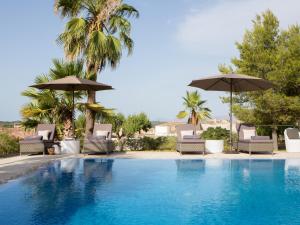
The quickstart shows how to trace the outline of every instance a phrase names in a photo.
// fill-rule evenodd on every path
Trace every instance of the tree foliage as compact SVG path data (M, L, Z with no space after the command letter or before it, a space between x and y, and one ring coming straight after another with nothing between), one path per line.
M206 102L205 100L201 100L201 96L200 95L197 91L191 92L186 91L186 97L183 97L184 102L183 103L185 110L181 111L177 114L177 118L182 119L188 117L188 123L195 125L199 124L200 121L206 118L210 118L210 109L204 106Z
M143 131L147 132L150 127L151 129L151 123L146 114L142 113L130 115L127 117L120 113L116 113L118 114L113 114L112 116L105 118L102 122L104 123L108 123L112 124L113 129L113 133L117 136L117 146L118 144L120 150L123 150L125 145L127 145L127 147L131 147L133 149L138 149L140 145L140 141L136 139L134 139L135 134L139 133ZM135 146L137 147L132 147Z
M21 114L23 118L23 125L28 128L34 127L39 123L53 123L57 124L57 131L60 136L69 137L73 135L72 122L72 93L65 91L57 91L45 89L46 90L38 90L34 88L29 88L21 93L22 95L30 98L30 102L25 105L21 109ZM66 62L62 60L54 59L53 62L53 66L47 74L38 75L35 80L35 84L39 84L66 77L66 76L75 75L80 78L84 77L83 61L76 61ZM75 100L80 100L84 96L84 92L75 92Z
M114 114L109 117L108 117L101 121L103 121L103 123L107 123L112 124L112 132L116 134L119 140L120 139L124 136L122 129L124 123L126 119L126 118L123 114L119 113L116 114Z
M144 113L138 113L140 114L133 115L129 115L123 125L123 129L124 133L127 137L133 137L135 133L143 131L147 132L150 127L151 129L151 123L146 114Z
M0 132L0 158L1 156L5 156L7 155L19 153L19 147L18 140L14 137L9 135L9 134L2 132Z
M232 59L232 66L227 66L221 65L219 68L221 72L233 72L245 74L258 77L272 81L276 87L272 90L255 92L256 93L242 93L234 96L234 105L233 110L236 117L244 122L260 125L279 125L294 124L299 120L300 110L300 29L299 25L292 25L286 30L279 29L279 21L272 12L268 10L261 15L257 15L253 22L253 27L245 32L242 42L236 44L237 48L239 52L239 56Z
M63 46L66 55L68 59L83 58L86 63L87 79L97 80L97 74L103 70L108 65L115 69L121 58L123 49L127 50L128 54L131 54L134 46L133 41L130 36L131 32L131 25L129 18L139 16L139 12L133 7L125 3L121 0L56 0L54 8L57 13L63 18L67 18L65 29L58 38L58 43ZM86 136L92 133L95 118L95 112L91 109L87 108L86 113ZM88 104L94 104L96 100L95 91L88 91Z

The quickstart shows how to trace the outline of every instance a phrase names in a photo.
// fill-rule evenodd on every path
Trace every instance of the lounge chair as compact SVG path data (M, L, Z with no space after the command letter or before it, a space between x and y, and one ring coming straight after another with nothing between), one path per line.
M300 139L299 130L295 128L287 128L286 130L285 128L284 134L286 149L287 152L300 152Z
M183 124L185 125L180 125L176 126L177 135L177 139L176 150L182 154L185 153L200 153L205 154L205 141L200 139L200 137L196 135L196 126L189 124Z
M114 149L114 145L112 139L111 141L112 133L112 125L110 124L95 124L92 136L88 137L85 138L82 153L88 154L97 153L104 153L108 154L112 152Z
M22 140L19 142L20 146L20 155L25 154L34 154L41 153L45 154L48 148L52 147L54 143L55 129L55 124L39 124L36 129L36 132L34 136L30 136L26 137Z
M273 140L271 140L269 136L257 136L256 130L255 126L250 125L246 124L239 124L237 125L238 137L238 142L234 144L236 145L234 147L240 152L246 152L250 154L255 153L269 153L273 154L274 147L274 143Z

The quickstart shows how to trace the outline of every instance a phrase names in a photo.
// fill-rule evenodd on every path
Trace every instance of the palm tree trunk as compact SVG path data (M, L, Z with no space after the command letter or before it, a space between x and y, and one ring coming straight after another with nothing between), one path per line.
M272 128L272 138L274 147L274 151L278 151L278 142L277 127L275 126L273 127Z
M195 111L193 109L191 116L191 121L192 125L196 126L197 124L197 115Z
M95 119L95 112L90 109L87 108L86 111L85 115L86 121L86 125L85 136L87 137L91 135L92 135L94 127ZM88 91L88 96L87 103L90 104L94 104L96 101L96 95L95 91Z
M71 115L69 116L68 117L64 119L63 124L64 125L63 132L63 138L66 139L64 138L69 138L74 136L73 133L73 128L72 119Z
M85 136L87 137L92 135L94 127L95 119L95 112L92 110L88 108L86 108L85 119L86 117L86 123ZM87 72L88 76L87 79L88 79L96 81L97 79L97 73L103 68L96 65L93 63L88 63L87 66ZM95 104L96 102L96 92L94 91L88 91L88 95L87 102L89 104Z

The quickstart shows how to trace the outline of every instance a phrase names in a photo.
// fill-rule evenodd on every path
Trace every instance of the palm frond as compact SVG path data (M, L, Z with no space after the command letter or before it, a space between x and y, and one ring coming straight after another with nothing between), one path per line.
M72 60L81 55L86 47L86 38L88 27L88 23L85 19L80 17L81 18L73 18L66 24L66 28L64 32L58 37L57 42L64 47L64 50L67 57L68 58L72 59Z
M106 54L107 48L106 43L107 45L107 39L106 35L102 32L97 30L98 31L93 31L90 36L90 38L87 45L86 52L85 52L87 57L89 61L94 61L95 59L104 58Z
M188 112L184 111L180 111L177 115L177 118L180 119L186 118L188 116Z
M65 17L73 17L77 15L79 15L78 14L82 8L82 0L55 0L54 9L55 13L56 13L60 14L62 18Z
M39 94L37 90L34 88L29 88L27 89L20 94L23 96L28 97L33 99L37 98Z
M120 39L123 44L123 46L127 49L128 55L131 55L133 51L134 45L134 43L132 39L126 34L122 32L120 34Z
M116 11L116 15L118 15L124 17L133 17L137 18L141 15L139 15L139 11L132 6L127 4L123 4L121 5L120 5Z
M35 81L34 80L35 84L39 84L47 82L49 82L49 79L47 75L46 74L43 74L36 76Z
M115 37L111 35L108 35L107 38L107 51L106 56L107 54L107 59L109 62L111 67L114 68L116 67L119 62L122 55L122 48L120 40Z

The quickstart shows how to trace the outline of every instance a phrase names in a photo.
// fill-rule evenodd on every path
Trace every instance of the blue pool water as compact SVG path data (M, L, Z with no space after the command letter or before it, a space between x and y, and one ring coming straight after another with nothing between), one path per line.
M237 224L300 224L300 160L176 160L133 160L69 159L57 162L39 170L33 174L0 186L0 225L7 225L55 225L129 225L133 224L142 225L164 225L187 224L191 225L206 224Z

